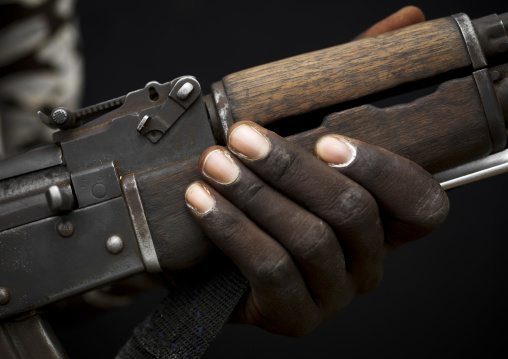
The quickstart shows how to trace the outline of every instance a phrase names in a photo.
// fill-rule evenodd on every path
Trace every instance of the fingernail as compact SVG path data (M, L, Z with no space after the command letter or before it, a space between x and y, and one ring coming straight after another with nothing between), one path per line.
M319 158L333 167L345 167L351 164L354 160L356 156L356 148L348 141L337 136L325 136L318 140L316 147L316 153Z
M240 171L238 167L228 153L221 149L216 149L208 154L204 161L203 166L203 170L205 174L209 177L222 184L228 184L234 182L238 178Z
M228 140L228 147L237 154L242 155L252 160L259 159L265 157L269 151L270 147L270 144L267 138L251 126L243 124L234 129L230 134Z
M213 208L215 204L215 199L205 187L199 183L195 183L187 188L185 195L185 199L188 205L195 210L201 214L205 214Z

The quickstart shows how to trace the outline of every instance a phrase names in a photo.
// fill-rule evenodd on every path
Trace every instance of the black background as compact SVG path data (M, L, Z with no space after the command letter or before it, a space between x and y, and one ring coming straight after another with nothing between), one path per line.
M451 212L445 224L431 236L401 248L386 259L384 281L375 291L355 299L345 312L326 323L305 338L295 339L273 335L257 328L245 326L227 326L206 354L206 358L341 358L388 357L395 358L479 356L485 357L506 349L507 294L506 289L508 243L505 231L508 210L504 204L508 197L507 174L450 191ZM179 1L88 1L78 3L86 63L86 88L84 104L89 105L141 88L150 80L165 82L182 75L195 75L204 89L228 73L282 58L346 42L377 21L407 4L403 1L234 1L183 0ZM71 358L112 358L128 336L134 325L146 315L165 293L161 289L139 296L132 306L93 314L79 320L69 315L54 320L56 330ZM508 11L506 1L428 1L412 1L424 10L429 20L465 11L471 18Z

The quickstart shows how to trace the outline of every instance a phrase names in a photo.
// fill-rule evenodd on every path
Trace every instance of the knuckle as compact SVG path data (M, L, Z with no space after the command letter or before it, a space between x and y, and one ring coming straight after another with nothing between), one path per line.
M334 221L337 225L350 226L352 227L364 224L367 218L371 220L372 211L377 208L376 202L370 194L358 185L349 186L349 187L342 191L339 195L335 197L332 208L332 212L334 217Z
M236 240L237 237L246 231L245 222L241 220L237 217L228 215L223 215L213 221L211 228L212 237L219 237L221 240L221 242L230 242Z
M290 277L290 273L292 269L293 265L292 259L288 253L281 253L283 254L272 255L267 257L261 262L256 265L256 276L258 280L264 283L279 283L285 280Z
M317 260L321 260L328 255L333 244L336 243L336 239L335 234L328 224L322 220L318 219L319 220L312 220L311 223L307 222L301 222L302 224L294 232L298 234L299 238L293 251L294 255L303 260L309 262L313 262Z
M243 211L253 203L257 202L259 196L262 195L266 187L263 182L257 181L253 181L244 185L238 190L236 194L239 200L235 201L235 203L239 209Z
M283 147L277 149L269 158L267 165L270 171L270 176L271 180L278 183L291 181L294 176L299 165L298 157L295 153L291 152L289 148Z

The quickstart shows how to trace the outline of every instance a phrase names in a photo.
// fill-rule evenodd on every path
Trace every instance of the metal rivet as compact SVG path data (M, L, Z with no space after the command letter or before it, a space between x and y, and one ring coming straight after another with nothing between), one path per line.
M56 228L59 235L65 238L67 238L73 235L74 234L75 228L73 224L70 220L62 220L57 223Z
M194 89L193 85L189 82L187 82L178 90L177 95L177 97L182 100L185 100L188 96L193 90Z
M8 288L4 287L0 287L0 305L4 305L8 303L10 300L10 292Z
M121 252L123 250L124 246L124 245L123 241L121 237L117 235L111 235L106 242L106 247L109 252L113 254L117 254Z
M93 186L92 191L93 196L97 198L103 198L107 193L107 189L105 185L101 183L98 183Z
M501 75L500 71L494 70L496 71L492 71L491 76L492 80L495 81L499 81L502 77L502 73Z

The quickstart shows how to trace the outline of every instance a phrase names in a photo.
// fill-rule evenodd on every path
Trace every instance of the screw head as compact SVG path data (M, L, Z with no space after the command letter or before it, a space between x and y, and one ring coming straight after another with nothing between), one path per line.
M4 305L8 303L10 300L10 292L8 288L4 287L0 287L0 305Z
M68 128L73 126L75 121L75 118L72 112L65 108L61 107L53 110L50 115L50 121L52 125L62 129Z
M106 247L109 252L113 254L117 254L121 252L123 250L124 246L123 240L120 236L116 235L111 235L106 242Z
M60 125L64 124L68 119L68 116L67 111L61 108L57 108L59 109L56 109L52 112L51 117L54 124Z
M72 236L75 230L74 224L69 220L62 219L64 220L59 221L56 226L57 232L61 237L67 238Z

